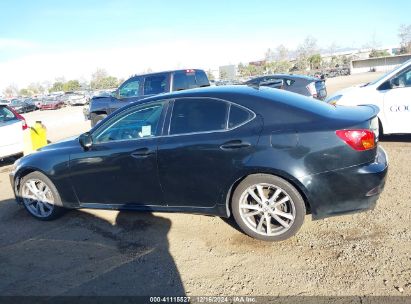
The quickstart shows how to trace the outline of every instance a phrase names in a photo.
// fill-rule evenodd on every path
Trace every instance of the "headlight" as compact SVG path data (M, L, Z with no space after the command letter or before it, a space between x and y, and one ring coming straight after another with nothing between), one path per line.
M326 102L332 105L336 105L339 100L340 100L343 95L337 95L335 96L334 96L328 99Z

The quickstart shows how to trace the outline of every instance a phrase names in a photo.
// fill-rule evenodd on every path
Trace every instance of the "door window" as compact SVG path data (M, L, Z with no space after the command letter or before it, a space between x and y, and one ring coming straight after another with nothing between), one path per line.
M408 70L404 72L397 76L398 80L398 87L411 87L411 69L408 69Z
M119 96L123 98L137 97L139 96L140 80L141 79L134 79L124 84L119 90Z
M4 122L9 121L15 119L15 116L12 111L11 111L5 107L0 107L0 122Z
M144 95L147 95L158 94L166 92L167 80L167 75L153 75L155 76L150 76L145 78L144 87Z
M103 127L94 138L94 143L100 143L116 141L139 139L140 138L154 137L157 133L162 111L165 103L155 103L157 104L146 105L133 110L113 119L109 122L107 127Z
M207 99L180 99L175 101L173 108L169 134L184 134L196 132L202 132L224 130L226 127L228 104L225 102L219 100Z

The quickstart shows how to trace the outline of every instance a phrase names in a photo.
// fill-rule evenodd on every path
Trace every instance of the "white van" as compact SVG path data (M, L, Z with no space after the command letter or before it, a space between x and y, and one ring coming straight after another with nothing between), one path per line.
M328 103L349 106L368 104L377 105L380 109L378 116L380 124L380 133L385 134L398 134L411 133L411 60L408 61L382 77L372 82L362 85L342 90L332 95L327 101Z

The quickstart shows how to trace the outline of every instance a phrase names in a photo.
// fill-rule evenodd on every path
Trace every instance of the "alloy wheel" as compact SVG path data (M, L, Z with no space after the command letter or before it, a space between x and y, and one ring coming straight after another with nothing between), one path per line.
M286 191L279 187L271 184L263 183L259 183L249 187L241 194L240 201L239 210L241 218L246 225L254 232L264 236L272 236L281 235L291 228L294 222L296 214L296 211L294 203L290 196Z
M24 184L22 190L22 194L23 202L26 207L28 211L36 217L44 218L49 216L53 212L54 206L54 198L52 193L49 187L42 181L38 179L28 179Z

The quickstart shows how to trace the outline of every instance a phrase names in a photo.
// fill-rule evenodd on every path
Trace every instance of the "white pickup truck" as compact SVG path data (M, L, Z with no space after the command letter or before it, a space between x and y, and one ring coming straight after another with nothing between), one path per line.
M349 106L368 104L376 105L381 109L378 115L380 126L380 134L402 134L411 133L411 60L408 61L380 78L372 82L342 90L334 94L327 99L327 103Z
M23 117L15 112L5 105L0 104L0 160L10 156L23 153L24 145L24 141L23 132L27 127L26 123Z

